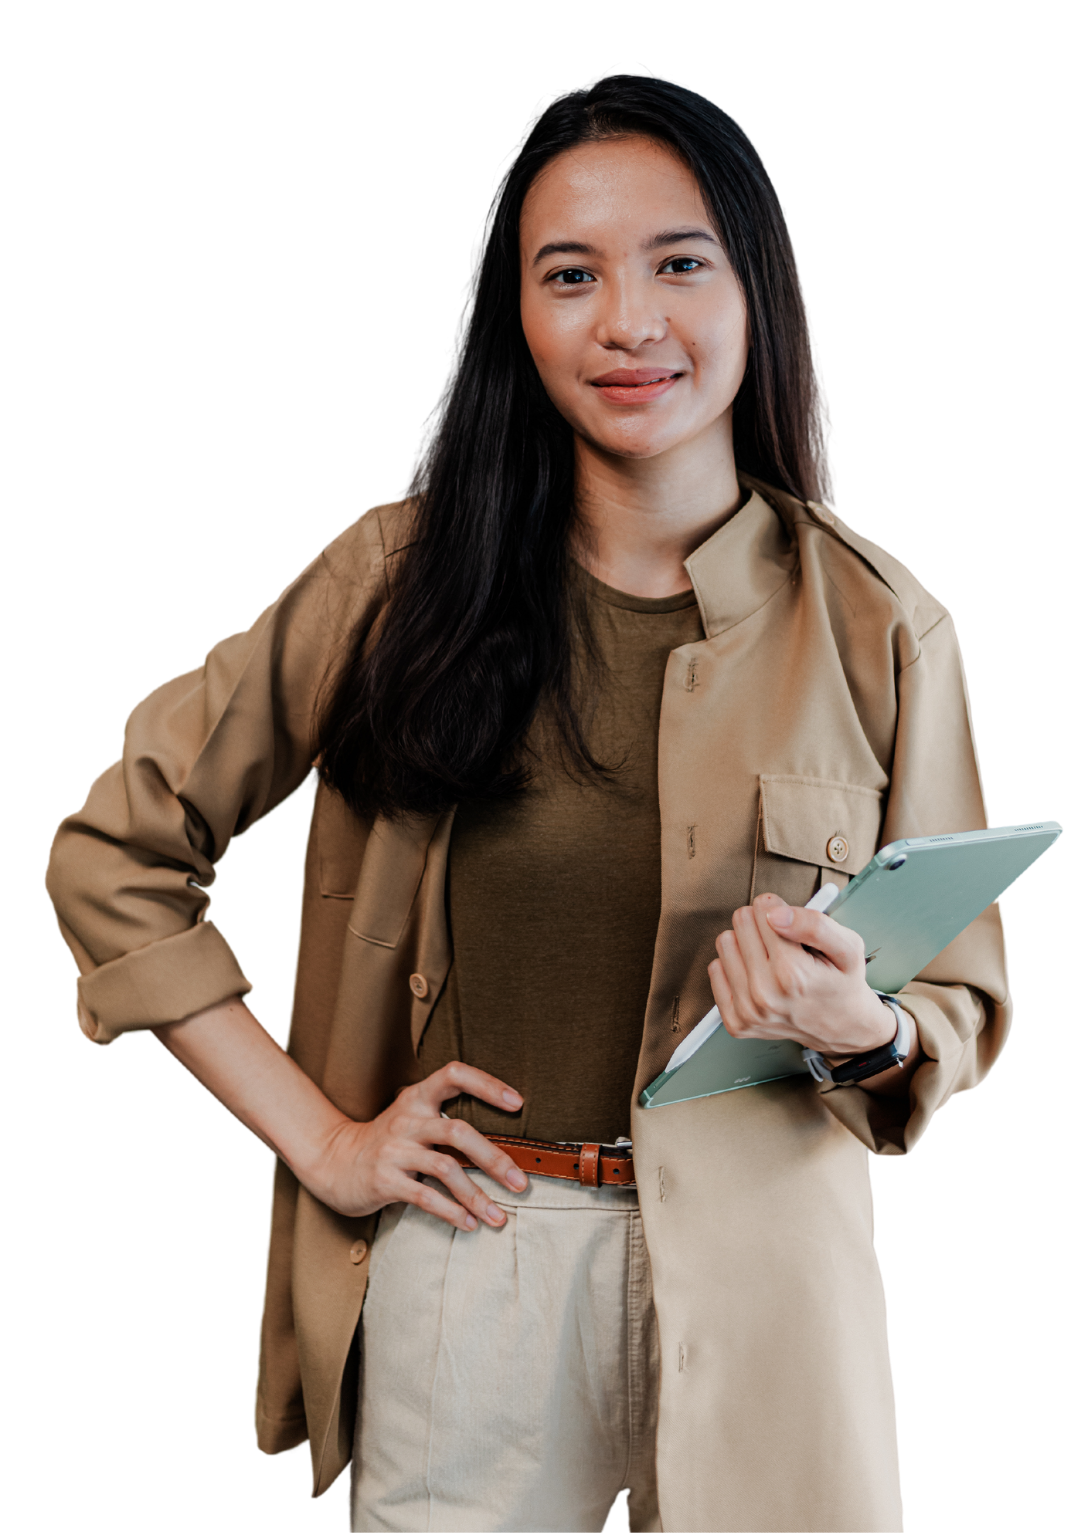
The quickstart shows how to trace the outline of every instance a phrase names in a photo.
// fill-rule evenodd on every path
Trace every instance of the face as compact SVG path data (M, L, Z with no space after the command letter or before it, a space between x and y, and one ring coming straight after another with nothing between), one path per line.
M600 450L625 458L647 459L716 432L731 440L731 407L744 375L748 354L747 315L743 295L693 176L670 150L646 138L632 137L577 146L554 159L532 185L524 202L520 223L522 324L537 369L551 399L579 436Z

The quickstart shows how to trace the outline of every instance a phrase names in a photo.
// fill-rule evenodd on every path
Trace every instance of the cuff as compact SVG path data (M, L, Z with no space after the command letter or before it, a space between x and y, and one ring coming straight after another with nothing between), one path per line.
M223 937L211 922L202 922L176 935L155 942L108 962L78 981L79 1024L90 1039L104 1045L124 1032L147 1028L179 1020L235 995L244 995L252 989Z
M908 1081L906 1095L873 1097L864 1086L825 1089L821 1094L828 1110L870 1149L879 1154L904 1154L920 1139L934 1113L956 1092L974 1086L987 1073L1004 1039L1010 1018L1010 1005L1005 1001L986 1012L981 996L966 986L948 988L914 981L896 996L900 1006L916 1020L922 1056ZM946 1004L938 1004L937 993ZM983 1020L992 1025L983 1029Z

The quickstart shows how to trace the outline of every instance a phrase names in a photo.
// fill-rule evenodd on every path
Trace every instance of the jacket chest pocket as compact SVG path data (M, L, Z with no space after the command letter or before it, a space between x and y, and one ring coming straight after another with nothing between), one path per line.
M379 818L370 826L355 816L338 793L320 786L315 813L317 872L321 897L349 902L348 929L355 935L381 947L396 947L407 924L425 871L429 844L440 817L416 817L396 823Z
M774 892L793 905L804 905L824 882L833 882L842 887L871 860L877 848L883 807L883 791L853 784L789 775L761 775L759 815L751 895Z

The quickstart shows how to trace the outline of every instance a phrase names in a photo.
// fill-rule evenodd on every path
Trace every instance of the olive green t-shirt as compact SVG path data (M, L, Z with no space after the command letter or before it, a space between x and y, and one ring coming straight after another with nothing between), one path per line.
M630 1133L631 1096L642 1034L660 906L660 825L657 783L657 733L665 669L670 650L704 637L694 592L649 600L618 592L576 567L574 574L584 585L594 643L604 664L587 739L597 760L616 769L610 782L569 772L555 748L540 754L528 789L512 801L461 805L455 819L449 853L448 910L454 955L444 991L434 1008L418 1051L426 1075L455 1058L484 1069L519 1090L525 1101L520 1113L507 1113L465 1096L446 1108L483 1131L554 1140L611 1142ZM533 739L544 735L540 712Z

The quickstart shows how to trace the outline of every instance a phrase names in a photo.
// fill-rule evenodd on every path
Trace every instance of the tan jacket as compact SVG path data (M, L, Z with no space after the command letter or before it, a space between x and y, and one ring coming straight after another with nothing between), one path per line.
M658 1463L663 1526L680 1530L894 1530L901 1522L882 1288L873 1251L867 1151L906 1151L947 1096L980 1080L1002 1044L1009 1018L999 917L991 908L902 993L925 1049L906 1104L796 1079L633 1115L635 1157L663 1351ZM747 505L687 561L707 636L670 654L659 726L662 904L637 1082L648 1083L711 1003L705 966L734 909L765 889L801 904L824 875L841 884L889 840L985 825L958 647L949 616L896 561L849 531L828 511L757 485ZM373 623L384 599L385 550L397 545L402 508L373 510L326 550L249 632L217 645L201 670L165 685L133 712L122 761L95 783L84 810L61 826L48 884L80 970L80 1022L96 1041L181 1017L250 988L223 938L204 917L215 864L233 836L278 804L311 769L311 711L326 668L352 625ZM451 963L444 893L451 818L364 825L321 786L309 840L291 1054L346 1114L368 1120L416 1073L415 1048ZM326 1489L350 1458L355 1402L355 1331L366 1282L365 1246L377 1219L343 1219L316 1201L278 1164L257 1411L260 1446L273 1453L310 1438L316 1491ZM834 864L828 848L835 834L850 842L850 857Z

